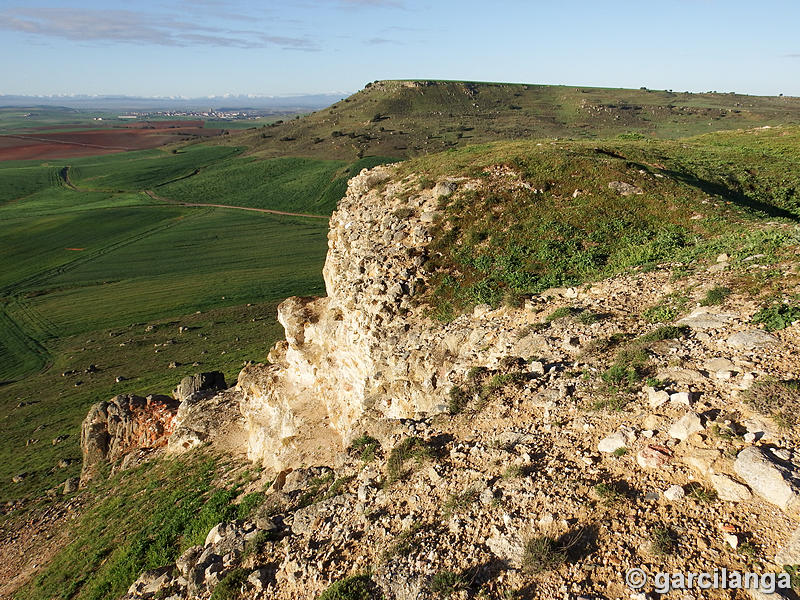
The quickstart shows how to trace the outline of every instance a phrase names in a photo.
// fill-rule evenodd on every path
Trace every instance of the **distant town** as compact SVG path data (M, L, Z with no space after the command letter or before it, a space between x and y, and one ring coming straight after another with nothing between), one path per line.
M296 114L296 111L257 110L256 109L218 110L211 109L206 111L190 110L141 111L129 111L124 114L117 115L116 119L127 120L140 119L144 120L155 119L201 119L224 120L251 120L287 114ZM97 116L93 120L98 121L109 120L109 117L103 117Z

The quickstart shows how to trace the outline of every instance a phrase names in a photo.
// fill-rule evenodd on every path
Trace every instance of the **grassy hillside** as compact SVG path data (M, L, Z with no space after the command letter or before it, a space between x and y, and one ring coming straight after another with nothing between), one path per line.
M460 175L478 179L479 188L442 203L443 217L437 228L429 270L436 273L425 297L440 318L448 319L478 303L518 302L521 296L556 286L569 286L650 264L671 261L692 265L699 259L724 252L743 258L751 254L781 252L784 245L800 243L800 127L718 133L680 141L608 141L600 143L574 142L506 142L455 150L410 161L401 166L401 173L414 177L423 172L422 186L438 177ZM624 196L615 187L620 182L634 187L635 192Z
M403 157L435 152L449 148L500 140L543 138L599 139L624 135L649 138L677 138L715 131L763 125L800 123L800 98L760 97L728 93L693 94L680 92L515 84L435 81L378 81L339 103L301 119L288 121L232 137L232 142L248 146L254 153L268 157L289 155L342 159L373 155Z

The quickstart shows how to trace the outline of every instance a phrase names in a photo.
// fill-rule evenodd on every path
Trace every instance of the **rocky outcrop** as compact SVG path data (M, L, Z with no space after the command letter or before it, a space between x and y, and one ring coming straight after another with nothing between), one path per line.
M93 477L102 463L116 462L135 450L165 447L174 427L179 402L170 396L156 395L144 397L133 395L119 395L108 401L97 403L91 408L83 422L81 433L81 445L83 456L83 467L80 479L84 482Z
M330 222L329 248L323 272L327 298L289 298L278 307L278 319L286 330L285 340L276 344L269 354L270 365L251 365L240 372L237 388L243 394L241 408L247 423L249 457L276 471L302 464L326 464L353 436L360 420L367 418L414 418L446 411L448 391L475 364L490 366L509 354L529 358L539 345L537 336L515 336L487 319L488 306L445 325L435 322L411 302L412 295L428 276L423 267L434 222L439 218L438 200L470 182L449 179L421 192L411 180L385 184L394 173L394 167L380 167L354 177Z
M241 393L234 390L213 390L195 391L186 396L179 405L174 423L174 429L168 440L167 447L167 454L178 454L207 443L213 443L221 452L240 454L246 445L243 429L243 420L240 408Z

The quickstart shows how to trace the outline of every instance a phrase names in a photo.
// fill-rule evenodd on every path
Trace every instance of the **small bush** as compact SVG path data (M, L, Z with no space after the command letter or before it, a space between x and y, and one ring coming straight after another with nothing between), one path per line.
M380 444L377 439L366 434L352 440L351 449L360 454L360 457L363 462L371 462L375 459L377 450L380 448Z
M560 307L549 314L545 322L550 323L556 320L577 315L580 313L579 309L572 307Z
M717 495L715 491L704 486L698 483L694 483L687 486L687 496L703 503L711 503L717 499Z
M774 331L783 329L800 319L800 306L796 306L782 303L778 303L761 309L752 317L752 323L759 324L763 324L767 331Z
M603 316L590 310L583 310L576 316L576 321L584 325L590 325L595 323L601 320L602 317Z
M676 308L663 304L659 304L645 310L642 315L645 320L652 323L663 323L673 321L678 316L679 312Z
M210 600L236 600L242 598L241 589L242 585L247 579L248 573L245 569L237 568L226 575L215 587Z
M525 544L522 565L523 570L530 574L534 574L554 570L567 561L567 548L563 547L558 541L548 536L538 536L527 540Z
M639 337L638 340L643 343L650 343L663 340L680 338L688 333L689 328L685 326L662 326Z
M408 528L397 535L394 541L385 552L385 557L396 556L394 555L407 556L418 546L419 540L414 539L416 535L423 527L421 523L414 523Z
M650 535L651 547L651 551L657 555L666 555L673 554L677 548L677 535L670 529L664 526L658 526L653 529Z
M393 448L387 461L387 468L389 481L395 481L400 478L405 474L405 463L413 458L419 464L425 460L433 457L433 451L428 442L416 436L412 436L405 439Z
M788 429L796 426L798 422L798 416L800 409L800 381L779 381L772 379L765 379L756 382L746 394L746 400L754 408L761 413L770 416L778 426L784 429Z
M438 572L432 577L430 587L431 591L443 598L448 598L454 593L467 588L467 583L463 576L453 571L446 570Z
M318 600L374 600L380 597L376 586L368 574L361 574L348 577L332 584L319 596Z
M448 410L449 414L454 415L462 411L469 401L469 396L467 392L459 386L454 386L449 390L448 401Z
M505 470L502 475L503 479L512 479L521 477L525 475L525 470L522 466L518 465L509 465Z
M719 305L723 303L728 296L732 293L732 290L723 286L716 286L708 291L700 304L703 306Z
M616 449L613 453L613 455L617 457L621 457L627 454L628 453L628 449L624 447L621 447Z
M617 363L608 368L601 376L603 381L612 386L621 390L628 390L634 387L638 379L637 370L633 367Z
M459 494L451 494L444 507L444 514L445 518L449 518L454 514L465 510L471 506L479 497L477 490L470 488Z
M606 483L602 482L594 486L594 493L602 500L605 505L613 505L621 503L626 497L621 485L614 483Z

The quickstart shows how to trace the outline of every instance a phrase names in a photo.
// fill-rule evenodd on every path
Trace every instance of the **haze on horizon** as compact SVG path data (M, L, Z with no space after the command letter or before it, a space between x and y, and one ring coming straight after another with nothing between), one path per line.
M52 0L3 0L0 15L0 48L6 58L0 67L0 94L39 95L76 94L203 97L227 94L278 95L355 91L374 79L452 79L704 91L800 96L800 45L795 29L800 17L800 5L790 0L764 0L754 14L753 5L740 0L678 0L669 4L623 0L613 5L577 0L568 6L549 2L450 0L274 0L265 7L249 0L144 0L133 5L116 0L74 0L66 7Z

